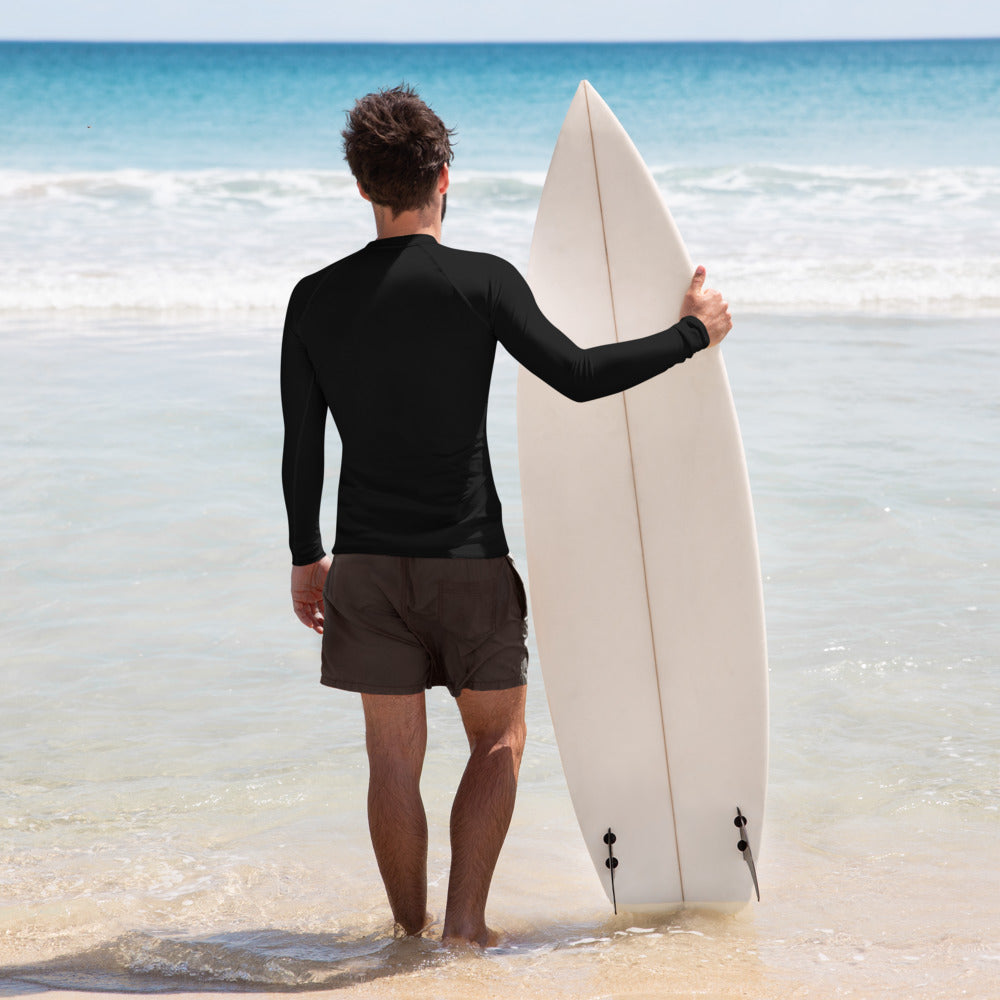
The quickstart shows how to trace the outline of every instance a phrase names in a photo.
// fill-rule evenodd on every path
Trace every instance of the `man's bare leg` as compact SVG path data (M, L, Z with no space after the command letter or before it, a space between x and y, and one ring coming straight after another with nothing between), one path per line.
M369 828L375 853L394 918L407 935L419 935L431 921L426 909L427 885L427 824L419 786L427 735L424 692L412 695L382 695L362 694L366 726L366 740L370 769L368 797Z
M463 691L457 700L469 740L471 755L454 801L451 817L451 842L452 856L446 912L442 938L445 943L467 942L487 946L495 943L495 936L485 924L485 906L492 877L510 822L514 806L518 774L526 736L525 715L526 686L497 691Z

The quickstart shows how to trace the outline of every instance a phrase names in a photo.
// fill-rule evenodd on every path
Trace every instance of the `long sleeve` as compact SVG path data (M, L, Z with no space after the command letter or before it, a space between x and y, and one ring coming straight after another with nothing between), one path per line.
M497 255L442 246L429 232L384 237L302 279L292 293L285 325L281 366L281 388L284 418L283 483L293 564L310 564L325 555L319 527L326 416L332 414L341 444L334 554L361 553L438 558L492 558L509 553L487 445L487 409L498 340L521 363L571 398L582 401L620 392L669 368L709 343L703 324L691 317L650 337L583 350L544 317L519 271Z
M324 451L327 404L308 354L295 327L295 308L299 291L293 292L286 318L281 351L280 383L284 428L284 441L282 463L282 479L293 565L306 565L321 559L325 553L321 537L319 518L324 475Z
M565 396L581 402L620 392L644 381L691 357L694 353L709 345L709 338L703 323L694 316L687 316L669 328L646 337L582 349L549 321L540 310L526 281L512 265L504 261L502 265L502 283L492 296L492 325L497 338L516 360Z

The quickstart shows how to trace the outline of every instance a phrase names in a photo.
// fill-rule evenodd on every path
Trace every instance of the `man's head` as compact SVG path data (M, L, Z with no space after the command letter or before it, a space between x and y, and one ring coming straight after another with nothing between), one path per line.
M342 131L345 156L361 190L374 204L386 206L394 217L404 211L423 208L432 201L441 169L453 159L450 137L453 133L408 85L373 92L358 100L348 115L347 127Z

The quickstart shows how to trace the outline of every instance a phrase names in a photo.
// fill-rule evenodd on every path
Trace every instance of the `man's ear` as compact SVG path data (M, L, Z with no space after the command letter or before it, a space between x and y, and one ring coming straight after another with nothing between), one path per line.
M360 182L356 182L358 191L363 199L370 202L371 200L370 196L365 192L361 186Z
M444 163L441 168L439 176L438 187L439 192L443 194L448 190L450 180L448 164Z

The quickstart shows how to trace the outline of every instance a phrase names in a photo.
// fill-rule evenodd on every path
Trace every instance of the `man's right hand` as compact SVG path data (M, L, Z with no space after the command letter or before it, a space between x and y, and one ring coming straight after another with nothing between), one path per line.
M721 293L716 290L704 288L706 273L705 267L698 265L683 301L680 313L681 317L692 315L700 319L705 326L710 339L710 346L718 345L732 328L732 320L728 307L728 303L723 300Z
M291 573L291 594L295 613L301 622L319 634L323 634L324 616L324 601L323 592L326 578L332 564L332 558L328 553L316 562L302 566L293 566Z

